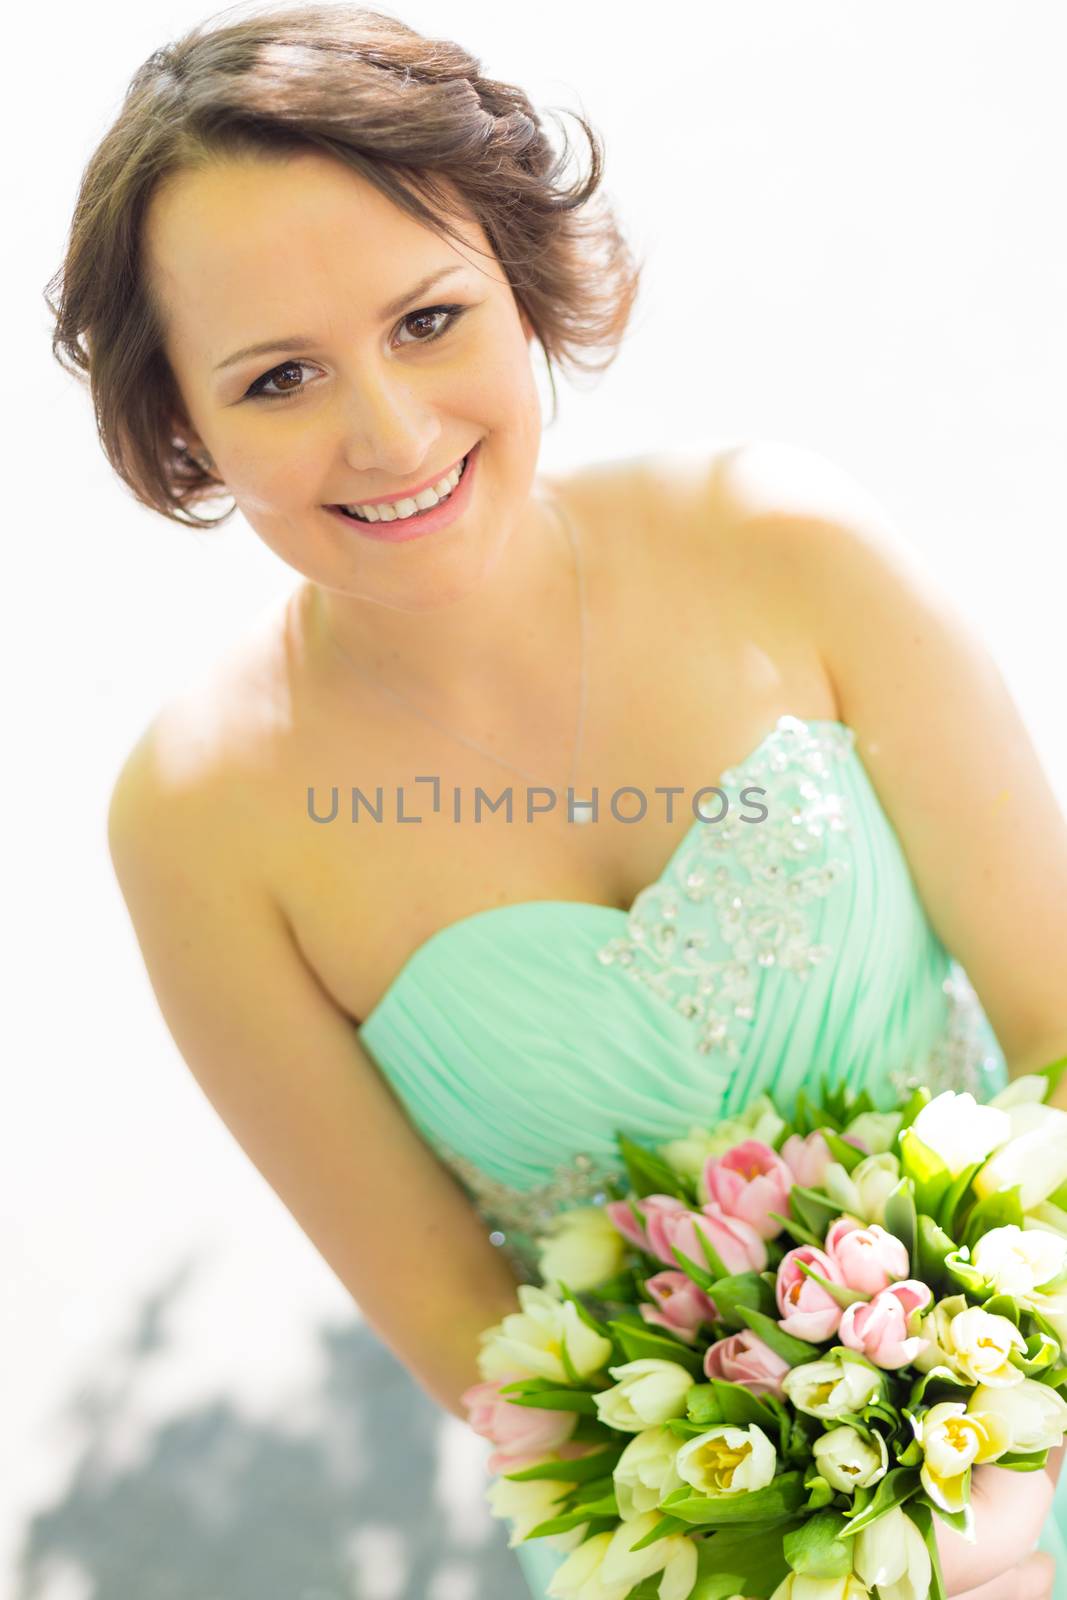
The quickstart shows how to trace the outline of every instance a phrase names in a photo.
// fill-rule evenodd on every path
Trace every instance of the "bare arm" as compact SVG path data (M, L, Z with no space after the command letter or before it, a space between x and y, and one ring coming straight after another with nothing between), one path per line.
M462 1190L421 1139L358 1041L354 1027L307 967L268 891L242 858L238 825L220 826L218 797L163 781L147 734L128 760L113 791L108 826L112 861L162 1014L189 1069L228 1128L358 1304L369 1323L432 1398L464 1420L461 1391L477 1380L477 1333L516 1307L515 1279Z

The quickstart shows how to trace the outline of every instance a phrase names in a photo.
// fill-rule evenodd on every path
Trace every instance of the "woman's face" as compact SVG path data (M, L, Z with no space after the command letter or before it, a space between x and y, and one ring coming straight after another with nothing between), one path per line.
M178 175L154 196L146 224L146 262L166 327L165 346L187 412L189 442L209 452L220 477L254 531L284 562L327 590L408 610L435 608L473 592L499 559L517 522L526 514L540 444L541 410L530 361L530 329L480 226L467 220L461 248L414 221L359 175L325 155L303 153L284 160L235 160ZM326 508L403 496L442 477L480 442L470 502L453 524L398 544L371 539ZM439 272L442 280L416 294L419 281ZM269 348L237 355L252 344Z

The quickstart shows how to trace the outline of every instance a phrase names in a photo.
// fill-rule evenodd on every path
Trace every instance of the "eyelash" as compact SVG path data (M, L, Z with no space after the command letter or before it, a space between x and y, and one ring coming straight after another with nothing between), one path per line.
M430 345L450 331L469 307L458 305L439 305L408 313L401 321L400 327L417 318L443 314L447 321L430 337L409 341L415 345ZM303 393L308 385L302 384L297 388L277 393L268 393L261 387L287 368L307 366L311 364L294 359L281 363L255 380L242 398L249 399L284 400Z

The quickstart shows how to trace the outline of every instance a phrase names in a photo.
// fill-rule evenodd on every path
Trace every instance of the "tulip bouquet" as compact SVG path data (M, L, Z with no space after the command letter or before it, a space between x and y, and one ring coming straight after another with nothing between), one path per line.
M511 1543L540 1538L566 1554L547 1589L558 1600L726 1600L740 1595L788 1600L939 1600L943 1593L933 1517L974 1538L969 1481L975 1464L1038 1470L1067 1429L1067 1114L1044 1103L1067 1061L1014 1082L986 1106L966 1094L916 1092L892 1113L840 1089L800 1101L790 1125L764 1096L738 1120L650 1150L618 1135L628 1180L606 1204L559 1213L540 1242L542 1286L519 1286L520 1311L481 1334L478 1382L464 1396L472 1427L492 1442L490 1507L512 1523Z

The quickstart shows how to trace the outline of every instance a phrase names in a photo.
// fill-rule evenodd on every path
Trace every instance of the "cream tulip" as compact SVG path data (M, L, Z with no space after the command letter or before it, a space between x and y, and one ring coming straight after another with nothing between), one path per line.
M624 1600L630 1589L629 1585L616 1584L609 1586L602 1581L603 1562L612 1538L612 1532L603 1532L587 1540L571 1553L552 1575L548 1583L546 1593L553 1600Z
M635 1552L631 1546L654 1529L662 1520L662 1514L648 1512L640 1517L622 1524L612 1535L598 1576L604 1584L623 1584L634 1587L658 1572L664 1573L658 1588L659 1600L686 1600L696 1583L698 1572L698 1552L694 1540L682 1533L668 1535Z
M902 1508L895 1507L855 1536L854 1563L856 1572L868 1588L877 1585L879 1600L928 1600L932 1574L932 1564L924 1538L915 1524Z
M678 1474L700 1494L711 1497L749 1492L765 1487L774 1477L777 1459L775 1447L757 1424L746 1427L718 1424L686 1441L678 1451L675 1463Z
M889 1151L864 1157L850 1174L841 1163L831 1162L827 1169L822 1186L844 1213L857 1218L864 1223L884 1226L886 1201L900 1180L900 1162L896 1155Z
M1044 1202L1067 1181L1067 1113L1051 1107L1031 1104L1017 1109L1012 1115L1021 1122L1023 1113L1028 1113L1028 1130L1013 1138L991 1156L974 1178L974 1191L982 1199L1007 1189L1018 1188L1020 1205L1025 1213Z
M685 1368L671 1361L647 1358L624 1363L608 1370L619 1381L613 1386L592 1396L600 1421L621 1431L638 1433L686 1413L686 1398L695 1381Z
M550 1220L546 1233L540 1238L539 1273L547 1284L561 1283L575 1291L594 1289L616 1275L622 1268L627 1250L626 1242L602 1206L585 1206L562 1212Z
M859 1140L870 1154L880 1154L892 1151L902 1122L902 1115L898 1112L883 1113L875 1112L865 1112L853 1119L844 1130L846 1134Z
M1025 1352L1026 1342L1019 1330L1009 1319L969 1305L963 1294L942 1299L920 1323L920 1336L929 1342L916 1356L914 1365L924 1372L941 1365L977 1384L1007 1387L1021 1382L1024 1374L1009 1360L1014 1351Z
M835 1579L822 1579L791 1572L773 1593L771 1600L869 1600L869 1591L855 1574Z
M1008 1432L1004 1424L996 1414L980 1415L969 1413L963 1402L946 1402L934 1406L920 1416L912 1418L913 1431L922 1448L924 1459L920 1474L923 1485L935 1503L950 1512L960 1511L969 1501L970 1472L972 1465L992 1462L1007 1449Z
M1035 1291L1067 1271L1067 1238L1048 1230L1007 1225L990 1230L978 1240L971 1253L972 1264L994 1287L998 1293L1008 1295L1028 1304Z
M795 1366L783 1377L782 1384L787 1396L799 1410L823 1419L832 1419L845 1414L859 1411L883 1389L883 1373L863 1360L848 1360L839 1356L831 1355L822 1360Z
M573 1485L558 1480L538 1479L516 1482L501 1476L493 1480L485 1493L492 1517L507 1520L512 1524L508 1542L510 1547L518 1545L535 1526L559 1514L559 1503L572 1489Z
M996 1107L978 1104L970 1093L945 1091L922 1108L912 1124L915 1134L925 1146L941 1159L954 1177L976 1161L981 1160L1011 1137L1011 1121L1008 1113Z
M477 1359L480 1374L485 1381L518 1376L540 1376L563 1384L569 1380L562 1353L565 1344L568 1357L579 1377L584 1378L602 1370L612 1354L611 1342L595 1332L580 1317L572 1301L562 1301L545 1289L522 1283L517 1290L522 1311L506 1316L501 1323L485 1331Z
M1006 1432L1007 1440L1005 1448L1014 1452L1027 1453L1058 1447L1067 1431L1067 1403L1057 1389L1025 1377L1022 1383L1010 1388L977 1387L967 1399L967 1413L977 1417L991 1432L996 1420Z
M683 1480L677 1472L676 1459L682 1441L664 1425L643 1430L633 1438L623 1451L613 1470L617 1504L623 1520L630 1520L654 1510L666 1496L681 1485Z
M869 1439L847 1424L842 1424L821 1435L813 1444L813 1454L820 1476L834 1488L850 1494L858 1487L870 1487L884 1476L888 1468L888 1453L884 1438L875 1430Z

